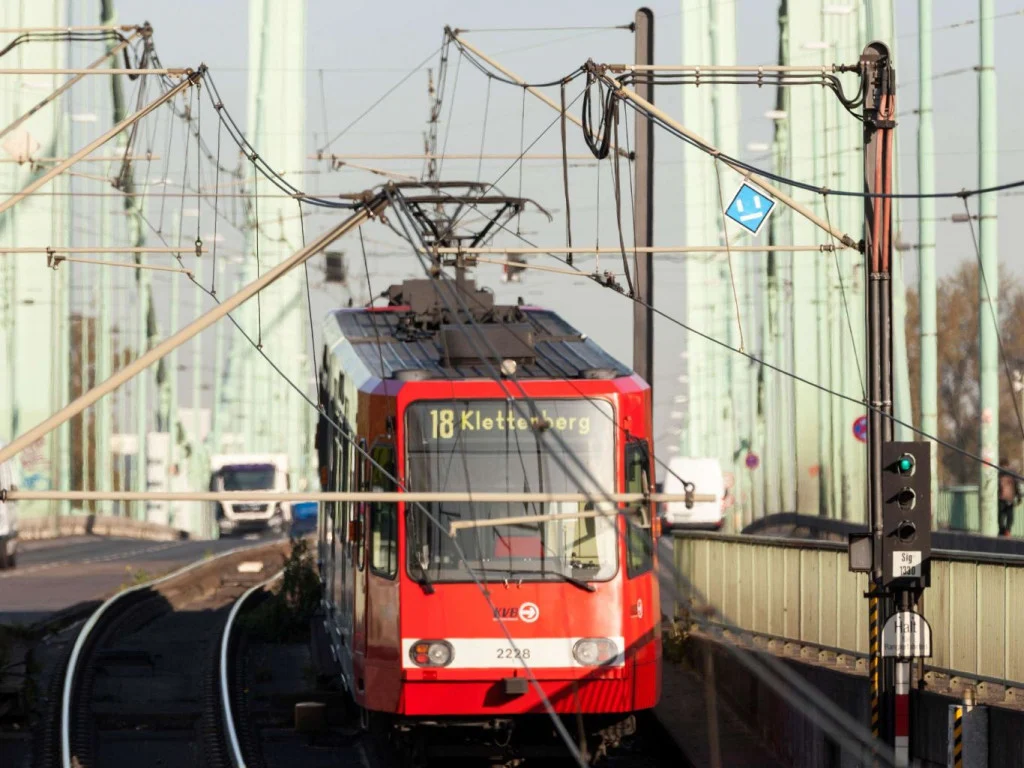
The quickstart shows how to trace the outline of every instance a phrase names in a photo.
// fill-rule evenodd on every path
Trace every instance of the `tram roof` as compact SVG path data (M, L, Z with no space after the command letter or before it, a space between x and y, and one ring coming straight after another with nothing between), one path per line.
M516 323L494 322L424 327L415 323L416 315L409 307L394 306L380 309L352 308L334 310L327 319L325 341L332 345L344 338L370 374L382 379L398 378L405 372L421 372L420 379L449 379L492 378L495 366L493 351L505 345L518 348L509 357L517 360L517 377L533 379L608 379L631 375L633 371L551 310L530 307L500 308L515 311ZM488 362L466 357L453 358L453 343L458 343L465 355L467 344L491 357ZM530 354L521 354L527 345ZM530 345L521 343L529 336Z

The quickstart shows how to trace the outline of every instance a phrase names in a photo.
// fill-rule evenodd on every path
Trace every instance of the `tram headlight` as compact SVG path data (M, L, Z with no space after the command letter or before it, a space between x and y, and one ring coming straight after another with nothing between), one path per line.
M585 638L577 641L573 648L573 656L578 663L583 666L597 666L611 662L618 657L618 650L614 641L606 638Z
M452 646L448 642L441 640L422 640L413 644L410 649L410 658L415 665L423 667L444 667L450 664L454 655Z

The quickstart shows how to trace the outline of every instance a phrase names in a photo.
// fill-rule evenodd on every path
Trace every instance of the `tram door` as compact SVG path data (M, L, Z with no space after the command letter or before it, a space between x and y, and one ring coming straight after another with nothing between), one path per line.
M347 549L345 596L350 621L348 642L352 653L355 679L354 693L358 700L365 696L365 678L366 628L365 624L366 608L365 560L367 532L365 522L368 505L362 501L346 505L348 510L346 545ZM349 475L353 480L350 490L365 490L367 474L369 468L366 456L366 439L358 438L358 449L353 449L352 458L355 471Z
M337 502L332 505L331 525L332 603L336 608L336 624L346 647L350 644L351 611L350 604L346 598L346 585L349 580L347 573L348 567L346 560L346 532L345 523L347 503ZM334 484L332 490L341 491L349 486L348 477L350 449L344 435L336 434L334 444Z

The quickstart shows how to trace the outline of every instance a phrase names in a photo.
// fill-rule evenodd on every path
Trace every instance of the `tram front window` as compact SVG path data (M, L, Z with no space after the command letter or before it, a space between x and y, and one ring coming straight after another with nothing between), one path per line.
M515 403L476 400L419 402L406 410L407 486L413 491L535 493L591 493L599 503L461 502L407 504L408 568L411 577L435 582L471 580L470 570L489 581L507 578L514 581L575 580L584 582L609 580L617 571L615 505L600 503L601 495L615 489L614 425L611 404L601 400L547 400Z

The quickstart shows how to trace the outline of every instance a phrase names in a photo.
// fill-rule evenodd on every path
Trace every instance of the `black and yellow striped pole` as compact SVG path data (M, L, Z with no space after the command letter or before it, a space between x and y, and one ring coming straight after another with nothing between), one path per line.
M875 739L879 739L880 727L880 682L879 678L880 648L879 598L872 594L869 598L869 617L870 651L869 666L871 705L871 727L872 735Z
M963 715L964 709L961 705L954 708L953 729L952 760L951 764L952 768L962 768L963 763L962 752L962 747Z

